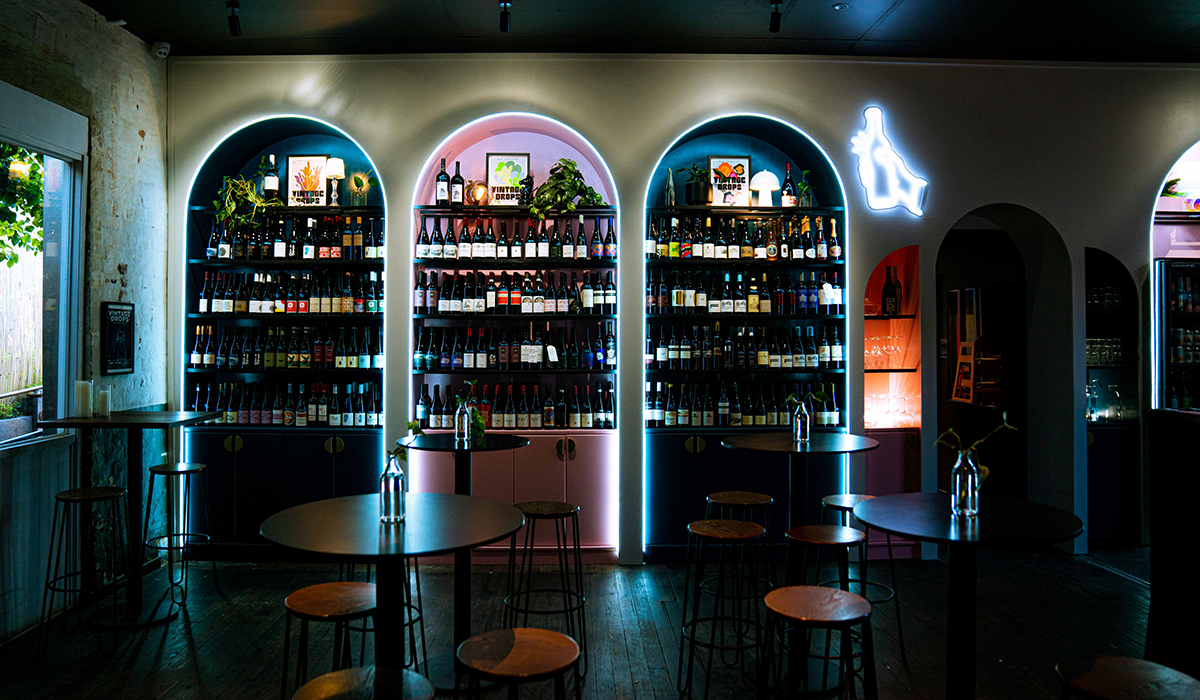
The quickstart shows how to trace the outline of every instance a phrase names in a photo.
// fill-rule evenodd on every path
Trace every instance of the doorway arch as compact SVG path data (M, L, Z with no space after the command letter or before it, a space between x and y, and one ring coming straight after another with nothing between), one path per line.
M975 208L950 228L939 249L937 265L940 337L952 342L948 334L945 283L969 285L973 274L986 285L998 282L994 276L1020 290L1016 298L986 298L981 309L984 333L988 332L986 313L1003 318L1007 314L1010 329L1024 338L1008 347L1008 359L1001 357L1002 368L1017 373L1001 391L1009 391L1008 407L1002 397L998 402L1002 411L1011 407L1010 417L1022 422L1018 433L1007 435L1012 452L1024 458L1024 474L1006 478L997 473L1004 467L997 463L992 489L1067 509L1086 520L1086 470L1085 449L1076 377L1075 341L1079 337L1072 308L1073 289L1072 261L1062 237L1051 223L1032 209L1009 203L997 203ZM939 374L939 431L954 424L942 387L953 379L943 370ZM999 411L978 421L989 428L1001 419ZM995 254L989 257L983 245L989 241ZM957 245L961 254L956 260L949 257ZM1086 541L1080 538L1075 546L1084 547ZM1001 260L1006 260L1007 269L1000 269Z

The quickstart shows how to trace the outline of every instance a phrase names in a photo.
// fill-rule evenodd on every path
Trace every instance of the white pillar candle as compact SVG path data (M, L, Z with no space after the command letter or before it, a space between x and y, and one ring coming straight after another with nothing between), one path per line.
M110 389L100 389L96 394L95 411L95 415L107 418L110 414Z
M82 418L91 418L93 415L92 384L90 381L78 380L75 383L75 417Z

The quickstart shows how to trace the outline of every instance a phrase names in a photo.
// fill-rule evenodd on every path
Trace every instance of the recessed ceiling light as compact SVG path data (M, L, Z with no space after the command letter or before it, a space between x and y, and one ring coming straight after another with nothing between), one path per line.
M850 7L849 3L843 2L833 4L832 9L836 11L839 11L847 9Z

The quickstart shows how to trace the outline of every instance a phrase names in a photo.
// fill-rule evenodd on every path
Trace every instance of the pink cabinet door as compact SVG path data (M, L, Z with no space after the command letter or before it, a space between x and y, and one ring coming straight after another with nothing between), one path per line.
M522 450L504 450L493 452L481 452L473 454L472 467L472 495L510 504L514 503L514 452L518 453Z
M431 452L412 450L408 450L409 490L415 492L454 493L454 453Z
M566 464L564 456L559 454L566 439L560 433L543 434L525 434L530 440L530 445L513 451L512 457L514 461L513 503L529 501L566 501ZM553 521L540 521L537 526L535 545L553 545L555 541ZM518 542L523 541L524 531L518 534Z
M617 436L613 434L586 434L568 436L568 448L574 446L574 451L568 449L566 476L567 500L580 506L579 520L581 543L585 546L616 547L618 520L618 509Z

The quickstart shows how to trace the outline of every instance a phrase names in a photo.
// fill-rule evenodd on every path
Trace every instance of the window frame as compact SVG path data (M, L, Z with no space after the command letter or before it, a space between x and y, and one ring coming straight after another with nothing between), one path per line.
M0 113L0 141L27 148L62 161L67 165L71 190L68 221L58 242L57 271L57 332L52 342L46 341L49 335L43 326L43 414L48 416L71 415L75 411L72 383L82 375L82 349L85 285L83 256L85 236L88 154L88 118L0 80L0 103L7 106ZM14 438L0 445L0 451L22 448L61 431L37 429L26 435ZM43 300L51 289L44 285Z

